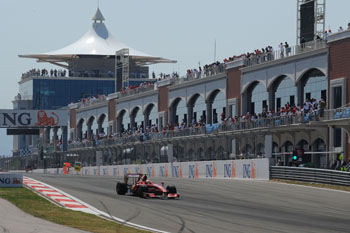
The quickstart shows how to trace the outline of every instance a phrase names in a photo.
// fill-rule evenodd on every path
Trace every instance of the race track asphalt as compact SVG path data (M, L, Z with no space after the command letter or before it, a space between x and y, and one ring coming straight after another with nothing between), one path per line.
M146 199L130 196L120 196L116 194L115 187L117 178L104 176L49 175L35 174L25 174L25 175L49 184L66 192L86 202L100 210L122 219L138 224L170 232L198 232L202 233L211 232L260 232L264 233L277 232L288 232L292 233L303 232L327 233L332 232L349 232L350 226L350 192L343 192L290 185L267 181L219 180L161 179L154 179L155 182L165 181L165 185L175 185L181 196L181 200Z

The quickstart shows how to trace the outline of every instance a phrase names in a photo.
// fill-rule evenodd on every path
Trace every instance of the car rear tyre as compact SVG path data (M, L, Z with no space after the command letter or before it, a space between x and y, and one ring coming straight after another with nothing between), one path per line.
M118 182L116 186L116 191L118 195L125 195L127 191L127 184L119 182Z
M144 193L148 193L148 189L147 185L142 185L138 187L138 195L141 199L142 198L144 197Z

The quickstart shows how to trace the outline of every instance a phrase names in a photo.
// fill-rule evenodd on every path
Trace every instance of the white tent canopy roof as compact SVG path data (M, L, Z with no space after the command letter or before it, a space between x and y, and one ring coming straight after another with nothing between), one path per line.
M19 55L20 57L31 58L36 58L40 61L45 62L66 62L75 58L77 58L81 55L94 55L111 56L115 56L116 51L126 48L128 48L130 56L137 61L145 63L176 63L176 61L166 59L159 57L155 57L139 51L132 48L126 45L118 40L111 34L109 32L107 28L103 22L104 18L100 10L98 8L92 20L94 21L88 31L77 41L61 49L41 54L23 55Z

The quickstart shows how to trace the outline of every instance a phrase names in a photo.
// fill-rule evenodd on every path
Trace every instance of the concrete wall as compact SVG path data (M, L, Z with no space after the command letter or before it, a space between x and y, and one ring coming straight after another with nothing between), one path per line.
M269 164L268 159L253 159L251 160L227 160L193 162L171 163L146 164L138 165L100 166L100 168L96 167L83 167L80 172L74 171L72 167L69 174L86 175L113 176L123 176L129 173L142 173L147 174L149 178L157 177L185 179L200 179L204 178L209 179L237 179L260 180L269 180ZM56 174L59 170L59 174L63 174L63 168L57 169L47 169L46 173L51 174ZM36 169L34 173L43 173L44 169Z
M124 102L118 101L116 106L117 112L117 117L120 112L120 111L125 110L130 114L130 113L136 106L140 107L140 108L142 111L143 112L148 105L148 104L153 103L155 106L157 110L158 108L158 94L154 94L152 95L148 95L141 98L134 99L123 101Z
M328 62L328 58L326 50L321 50L325 52L320 54L309 57L301 56L289 61L282 64L270 65L263 66L259 69L254 69L246 68L242 69L241 88L241 93L245 92L248 86L255 81L259 81L268 89L275 80L280 76L284 75L294 80L295 83L297 83L307 71L313 68L317 68L325 74L327 74Z
M199 82L190 82L187 84L193 84L184 86L179 84L179 88L170 88L169 93L169 102L168 106L170 106L174 100L180 97L181 98L186 102L184 103L188 103L188 101L193 95L197 94L201 95L204 99L205 100L207 100L207 98L214 90L219 89L223 92L226 97L226 76L227 75L223 74L214 80L212 80L209 78L204 78L202 82L197 83Z
M94 116L96 120L100 115L104 114L108 115L108 106L106 105L102 106L96 106L95 108L91 108L87 109L84 111L77 111L76 118L79 122L79 119L85 119L85 121L91 117L92 116Z

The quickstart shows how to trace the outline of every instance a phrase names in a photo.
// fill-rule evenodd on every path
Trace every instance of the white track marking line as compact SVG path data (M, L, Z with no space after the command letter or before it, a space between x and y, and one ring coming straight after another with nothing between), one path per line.
M287 185L302 187L314 189L317 189L327 191L331 191L336 192L345 193L350 195L350 192L348 191L339 190L335 189L326 188L316 187L300 184L293 184L281 182L275 181L266 181L268 182L280 184Z

